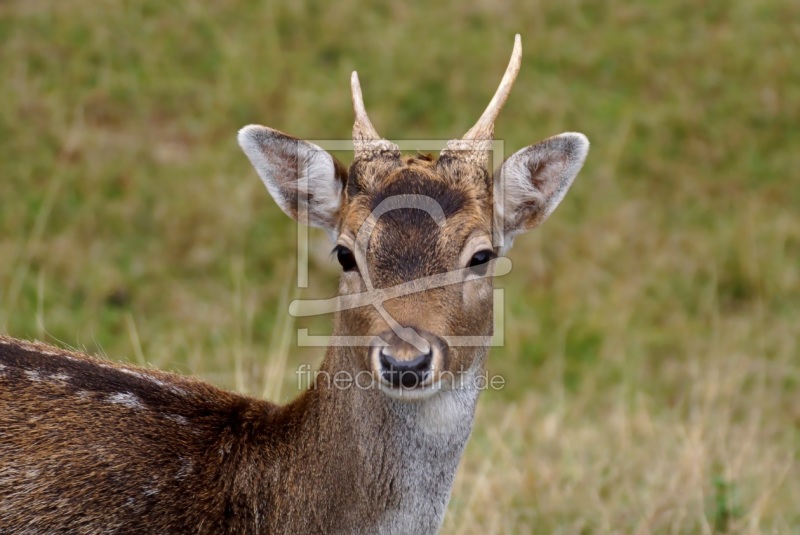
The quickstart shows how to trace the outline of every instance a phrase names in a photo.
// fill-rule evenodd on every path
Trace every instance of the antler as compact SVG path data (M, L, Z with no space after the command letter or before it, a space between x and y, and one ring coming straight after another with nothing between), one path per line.
M521 39L519 33L515 37L514 47L508 66L496 92L486 109L477 122L462 138L449 141L441 155L454 151L467 152L460 156L468 161L487 167L488 163L488 152L491 148L494 134L494 124L509 95L520 68L522 52Z
M351 83L352 99L355 117L353 129L354 157L355 160L369 158L383 151L399 151L398 146L380 137L371 122L367 114L363 101L362 93L357 73L354 71L351 77Z

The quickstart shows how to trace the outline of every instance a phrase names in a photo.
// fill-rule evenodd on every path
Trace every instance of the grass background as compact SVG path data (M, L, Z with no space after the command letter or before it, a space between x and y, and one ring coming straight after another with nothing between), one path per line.
M452 138L466 131L488 103L509 57L514 33L522 33L525 53L520 77L496 129L510 151L563 131L583 131L593 143L587 165L559 210L537 231L516 241L513 273L499 283L506 289L506 346L492 351L490 371L507 376L508 388L484 395L445 523L444 533L800 533L800 369L798 335L800 316L800 54L800 4L793 0L708 2L474 0L382 5L347 0L286 4L258 1L6 0L0 3L0 330L205 377L219 385L285 401L296 394L294 371L299 363L318 363L322 350L295 347L294 326L327 333L330 318L295 324L285 318L295 271L295 227L275 206L234 141L237 128L254 121L312 139L346 138L352 125L348 76L357 67L372 120L386 138ZM314 234L320 254L312 258L310 295L332 295L337 284L322 236Z

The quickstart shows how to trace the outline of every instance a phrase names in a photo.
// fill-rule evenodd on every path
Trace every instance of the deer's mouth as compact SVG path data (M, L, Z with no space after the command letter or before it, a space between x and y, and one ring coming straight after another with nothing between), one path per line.
M408 386L398 385L383 378L378 382L378 388L389 397L400 400L416 400L429 398L441 390L441 382L430 378L433 374L431 373L429 377L424 382L417 384Z

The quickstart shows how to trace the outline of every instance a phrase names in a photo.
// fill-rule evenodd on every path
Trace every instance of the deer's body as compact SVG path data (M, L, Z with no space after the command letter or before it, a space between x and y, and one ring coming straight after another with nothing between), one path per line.
M456 470L471 430L492 328L492 276L497 255L508 249L515 236L540 224L560 202L582 165L589 145L582 134L562 134L516 152L491 176L487 154L495 120L519 68L521 49L518 37L510 65L490 106L463 139L451 141L439 157L402 157L396 146L380 138L367 118L356 73L352 78L355 161L348 170L319 147L270 128L250 125L239 132L239 142L278 205L293 218L329 231L342 269L332 342L317 381L286 407L230 393L191 378L118 364L43 345L0 336L0 533L4 533L379 534L435 534L442 522Z
M48 533L58 530L71 533L364 533L429 533L437 529L445 511L454 474L469 434L478 391L449 393L432 405L392 401L375 389L338 389L322 380L289 405L283 406L234 394L188 377L118 364L47 346L0 336L0 533ZM322 370L336 358L330 354ZM442 426L443 419L459 425Z

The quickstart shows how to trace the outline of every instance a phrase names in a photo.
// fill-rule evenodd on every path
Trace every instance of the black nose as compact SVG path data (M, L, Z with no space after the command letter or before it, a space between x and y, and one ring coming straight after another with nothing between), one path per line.
M399 360L390 354L388 346L380 349L380 355L381 373L384 379L395 387L402 386L406 388L413 388L423 383L427 379L432 367L433 354L429 346L427 353L421 354L411 360Z

